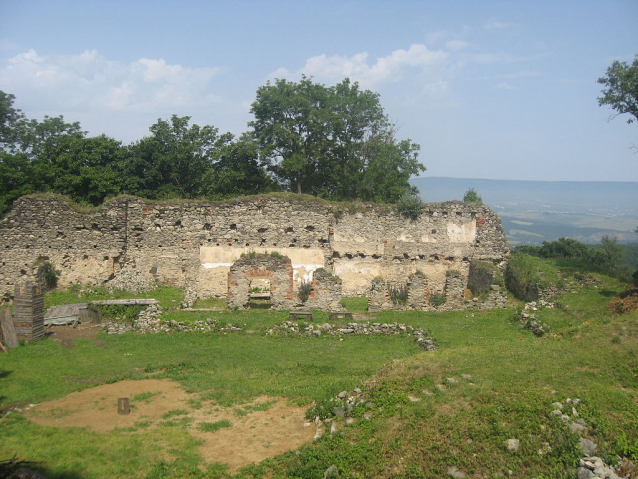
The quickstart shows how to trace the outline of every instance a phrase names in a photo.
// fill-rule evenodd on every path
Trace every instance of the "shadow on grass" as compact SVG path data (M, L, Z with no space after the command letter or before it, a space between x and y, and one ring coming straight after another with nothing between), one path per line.
M8 377L12 372L11 371L1 370L0 371L0 379Z
M50 479L80 479L86 477L81 472L77 472L66 471L58 473L48 470L45 463L41 462L27 460L16 456L5 459L0 458L0 477L23 477L27 478L34 477L42 477L41 475ZM33 475L24 470L33 471ZM15 474L19 469L22 472Z
M617 296L618 293L616 291L605 289L602 290L598 293L602 296L610 298Z

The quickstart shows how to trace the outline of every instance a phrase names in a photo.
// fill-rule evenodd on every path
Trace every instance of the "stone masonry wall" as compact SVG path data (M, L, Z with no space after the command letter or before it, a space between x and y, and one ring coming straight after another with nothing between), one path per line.
M227 300L229 308L248 309L250 300L251 288L256 278L260 283L267 280L270 292L270 298L273 309L279 310L290 309L294 306L293 289L293 275L292 264L289 258L285 257L262 255L255 255L254 257L246 256L234 263L228 275L228 287Z
M312 279L313 272L320 267L341 278L343 295L366 295L374 277L405 283L408 276L418 271L424 274L431 291L445 291L447 270L458 270L466 280L470 263L475 260L489 261L503 269L509 253L500 219L488 207L457 202L427 204L422 215L416 221L400 216L391 206L360 204L356 208L297 195L267 195L217 203L195 202L168 204L151 204L134 197L121 197L92 212L79 214L64 196L25 197L16 201L12 210L0 223L0 294L12 295L15 284L33 277L37 261L48 260L61 272L59 285L63 287L72 284L98 285L114 278L123 269L133 269L156 282L197 289L197 297L226 297L229 268L243 253L276 251L291 258L295 284Z

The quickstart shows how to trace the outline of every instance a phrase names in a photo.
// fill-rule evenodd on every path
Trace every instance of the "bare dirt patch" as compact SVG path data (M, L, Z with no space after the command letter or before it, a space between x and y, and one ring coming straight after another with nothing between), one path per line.
M176 383L169 380L148 379L139 381L128 380L75 392L63 398L38 405L24 412L29 419L40 424L61 427L82 427L101 432L122 428L130 428L143 423L153 427L163 421L186 418L190 421L189 433L203 441L200 451L205 461L226 463L232 471L254 462L258 462L298 447L313 440L315 432L314 424L308 423L304 416L306 407L290 406L284 398L259 398L253 402L229 408L219 406L209 401L199 401L197 394L188 394ZM129 398L132 412L128 415L117 415L118 398ZM212 432L204 432L207 425L222 422L228 426Z
M73 343L75 339L89 339L100 347L105 345L97 339L97 334L101 329L101 325L97 324L85 323L83 324L78 324L75 328L71 326L48 326L45 331L46 336L61 344L68 349L72 349L75 345Z

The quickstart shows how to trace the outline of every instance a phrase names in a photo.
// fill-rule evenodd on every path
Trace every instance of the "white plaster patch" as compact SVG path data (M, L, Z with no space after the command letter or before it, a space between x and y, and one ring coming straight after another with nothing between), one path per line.
M221 267L228 267L232 266L232 263L202 263L202 267L203 267L206 269L211 269Z
M219 268L230 268L234 262L240 258L242 254L258 253L259 254L268 254L274 251L291 259L293 270L293 280L297 282L308 282L312 281L314 271L324 267L324 251L320 249L306 248L302 249L296 248L256 248L244 247L236 248L228 246L215 246L207 247L200 247L200 259L202 268L212 270Z
M399 241L403 242L407 242L414 243L415 241L412 235L407 234L403 234L397 238Z
M473 220L469 222L460 224L450 223L447 224L447 230L449 241L453 243L470 243L474 241L476 237L476 224Z

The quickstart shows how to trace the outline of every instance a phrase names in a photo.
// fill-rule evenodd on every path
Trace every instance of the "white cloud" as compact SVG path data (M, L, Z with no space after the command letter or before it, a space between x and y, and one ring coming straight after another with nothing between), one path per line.
M458 40L453 40L446 42L445 45L447 49L454 52L462 50L468 47L470 44L464 41Z
M91 110L154 112L169 108L199 106L216 102L220 99L210 92L210 82L222 72L224 68L192 68L168 64L162 59L143 58L130 63L108 60L96 50L88 50L78 55L41 56L33 49L12 57L0 70L0 88L16 95L23 105L40 110L70 110L84 111Z
M328 83L335 83L347 77L354 81L358 81L364 88L375 88L384 83L395 82L402 80L408 72L415 70L421 72L439 65L447 58L448 54L442 51L431 51L423 44L414 44L407 50L402 49L396 50L387 56L371 59L367 52L361 52L349 57L338 55L328 56L324 54L313 57L307 60L304 66L296 71L294 75L298 77L303 74L314 77L318 81ZM278 71L268 76L272 77L279 72L289 72L281 67Z
M505 90L518 90L519 88L508 84L507 82L502 82L495 87L496 89Z

